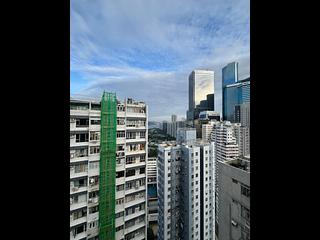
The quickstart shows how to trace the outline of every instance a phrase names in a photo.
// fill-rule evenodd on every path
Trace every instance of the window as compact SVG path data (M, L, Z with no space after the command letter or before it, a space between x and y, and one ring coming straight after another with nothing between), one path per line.
M77 133L76 136L76 142L88 142L88 138L89 134L87 133Z
M89 119L76 119L76 127L88 127L89 123Z
M125 131L117 131L117 138L124 138L125 136Z
M244 185L241 185L241 194L247 197L250 197L250 188Z
M124 171L119 171L121 172L116 172L116 178L119 178L124 177Z
M241 206L241 216L244 218L248 221L250 221L250 210L243 206Z
M233 178L232 178L232 182L236 184L239 182L235 179Z
M116 187L116 191L120 191L124 190L124 184L120 185L117 185Z
M140 174L145 174L145 168L140 168Z
M131 170L127 170L126 173L126 177L134 176L135 174L135 169L129 169Z
M195 156L198 156L198 152L197 153L196 151Z
M99 208L99 206L95 206L90 208L89 207L89 212L90 214L98 212Z
M124 226L122 225L116 228L116 232L117 232L123 229Z
M84 208L83 209L73 212L73 220L74 220L87 216L87 210L88 209Z
M116 205L120 205L124 203L124 198L120 198L122 199L116 199Z
M96 141L100 140L100 132L94 131L96 132L90 132L90 140L92 141Z
M90 154L96 154L100 153L100 146L91 146L90 149Z
M116 218L119 218L124 216L124 212L120 212L116 214Z
M92 119L91 121L91 125L100 125L100 120L98 119Z

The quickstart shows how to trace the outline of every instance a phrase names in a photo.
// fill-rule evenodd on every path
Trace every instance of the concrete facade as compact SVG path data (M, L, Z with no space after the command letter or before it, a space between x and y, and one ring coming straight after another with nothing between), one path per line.
M219 214L218 239L223 240L239 239L248 240L250 239L250 161L246 158L241 158L239 159L223 162L218 161L218 167L219 175L218 173L219 189Z
M147 203L146 184L146 174L147 144L148 131L146 123L148 119L146 103L138 102L131 99L127 99L123 102L118 101L117 112L117 136L116 141L117 145L116 158L116 182L115 211L116 219L115 224L116 240L127 239L146 239L147 232L146 201ZM98 239L99 230L98 226L99 216L99 166L100 156L99 152L100 146L100 102L97 100L91 100L71 99L70 106L70 239L74 240L91 239Z

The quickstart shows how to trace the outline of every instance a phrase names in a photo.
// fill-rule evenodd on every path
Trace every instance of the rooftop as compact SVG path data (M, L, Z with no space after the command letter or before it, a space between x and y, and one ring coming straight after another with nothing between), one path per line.
M245 171L250 173L250 159L246 157L240 157L240 158L228 161L225 163L236 168L238 168Z

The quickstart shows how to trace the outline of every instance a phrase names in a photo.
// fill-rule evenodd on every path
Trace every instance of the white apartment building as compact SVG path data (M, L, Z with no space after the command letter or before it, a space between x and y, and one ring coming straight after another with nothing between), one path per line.
M145 103L128 99L123 102L118 101L117 106L117 111L116 158L115 205L115 239L120 240L139 239L146 239L147 228L146 205L147 200L146 191L146 174L147 142L148 131L147 126L147 107ZM100 101L96 100L91 100L71 99L70 104L70 239L75 240L94 239L98 239L99 231L99 193L100 157L100 127L101 111Z
M216 174L215 178L216 183L215 188L215 200L216 214L215 218L216 224L216 230L218 229L219 223L219 190L218 173L219 171L217 162L221 162L230 161L238 158L239 154L239 149L238 140L236 137L236 129L239 128L240 124L234 124L228 121L223 121L225 122L220 122L213 124L213 127L211 135L211 142L213 142L215 147L215 152Z
M205 141L211 141L211 132L212 134L213 126L214 124L218 124L220 122L213 120L212 120L205 124L202 124L202 140Z
M215 232L215 175L214 152L214 147L213 143L192 141L189 139L188 143L177 144L176 142L169 142L158 145L158 201L159 205L158 230L158 239L200 239L213 240ZM195 136L195 129L185 129L185 131L179 130L185 136Z

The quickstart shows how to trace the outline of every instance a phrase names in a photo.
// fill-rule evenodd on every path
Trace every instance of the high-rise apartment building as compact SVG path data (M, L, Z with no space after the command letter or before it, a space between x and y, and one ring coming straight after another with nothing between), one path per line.
M218 192L219 198L219 224L217 230L217 236L219 240L241 239L246 240L250 240L250 159L246 158L239 158L237 159L231 160L224 162L218 161L218 174L219 188Z
M240 104L235 106L235 122L240 123L241 123L242 126L246 127L250 127L250 102L245 102L247 103Z
M235 137L237 141L237 143L239 147L239 156L250 156L250 129L249 127L243 126L239 123L235 123L234 125L233 123L235 133Z
M159 145L158 150L158 192L159 214L158 221L159 225L158 232L158 239L198 239L213 240L215 232L215 175L214 152L214 145L207 142L203 142L195 141L195 131L193 128L193 135L191 129L179 129L178 134L178 139L185 137L187 141L182 140L180 145L175 142L169 142Z
M146 211L147 196L146 191L146 175L147 141L148 132L147 125L147 107L145 103L128 99L123 102L116 100L115 94L105 93L101 101L71 99L70 106L70 239L106 239L110 240L146 239L147 224Z
M214 94L214 71L208 70L193 70L189 76L189 108L187 114L187 119L189 120L193 120L195 116L195 109L198 104L200 107L200 101L205 100L206 100L208 94Z
M249 78L242 80L237 82L237 83L224 86L223 91L223 120L228 121L235 122L236 117L235 116L235 111L236 105L237 105L250 102L250 78Z

